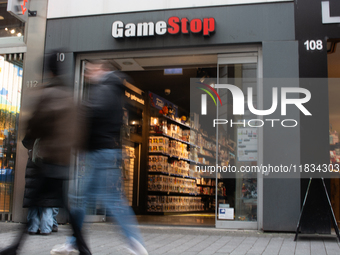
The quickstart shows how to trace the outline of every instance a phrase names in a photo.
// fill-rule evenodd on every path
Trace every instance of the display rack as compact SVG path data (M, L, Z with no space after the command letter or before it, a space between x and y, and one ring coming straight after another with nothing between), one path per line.
M134 147L123 145L123 173L124 189L125 195L129 204L129 206L132 206L133 200L133 176L134 172L135 156L134 158L135 151Z
M153 213L182 212L197 212L210 211L209 205L210 199L215 198L215 186L205 186L197 184L197 179L201 178L201 174L189 168L195 165L207 165L191 158L191 153L194 149L200 151L201 147L190 140L192 127L165 115L155 114L151 119L150 123L149 144L148 197L148 212ZM215 160L214 156L207 155L200 153L201 157L208 157ZM194 198L193 205L184 202ZM204 194L203 189L209 189L210 194ZM183 202L179 203L172 203L177 199ZM183 137L182 132L186 134ZM183 140L185 136L187 140Z
M220 140L216 145L216 138L207 136L209 135L199 127L198 119L193 114L190 121L186 122L186 117L178 117L179 110L177 106L153 93L149 92L148 94L150 106L149 120L148 147L148 182L147 189L148 201L147 212L154 212L163 213L171 211L174 212L195 211L199 210L204 211L210 211L215 208L217 187L215 179L211 179L212 175L208 173L197 171L197 166L211 166L217 163L223 166L229 164L230 152L235 152L235 143L226 139ZM192 211L183 201L183 197L193 198L196 206ZM180 197L182 202L176 204L175 210L172 206L172 201L176 201ZM211 180L209 184L199 181L204 179ZM174 198L168 201L169 196ZM173 191L177 188L176 192Z

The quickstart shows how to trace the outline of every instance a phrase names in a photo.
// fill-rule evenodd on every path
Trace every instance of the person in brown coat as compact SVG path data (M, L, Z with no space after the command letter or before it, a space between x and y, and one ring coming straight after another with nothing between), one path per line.
M27 124L26 134L26 138L30 140L35 141L33 151L34 163L40 168L40 184L37 188L34 195L31 199L30 203L41 206L58 207L64 206L68 212L69 210L62 191L62 183L69 178L69 168L71 157L71 151L76 142L77 109L74 103L73 93L71 89L64 84L60 78L61 72L61 63L57 61L57 52L53 52L47 59L46 66L51 73L51 77L47 83L41 88L41 95L33 113ZM76 236L80 254L91 254L85 242L79 229L76 224L72 224L75 220L69 212L69 219L73 229L74 235ZM0 252L0 254L15 254L19 246L23 235L20 235L19 240L8 248ZM51 194L53 199L49 201L46 200L46 193Z

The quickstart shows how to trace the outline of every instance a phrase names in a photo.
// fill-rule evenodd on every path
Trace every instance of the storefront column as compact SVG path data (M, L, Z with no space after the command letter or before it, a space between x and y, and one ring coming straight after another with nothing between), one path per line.
M34 102L34 98L28 95L33 89L35 83L38 86L42 84L43 58L45 42L46 21L47 13L47 1L43 0L30 0L30 10L37 11L37 17L29 17L27 25L26 38L27 52L24 57L23 77L21 110L19 117L19 128L17 140L17 150L16 167L14 183L13 215L12 221L16 222L26 222L26 209L23 209L23 197L25 185L25 171L27 160L27 149L24 148L21 142L24 137L25 122L28 118L29 110Z
M291 179L283 179L279 178L273 179L264 177L263 190L263 229L266 231L294 231L298 220L300 209L300 179L293 178ZM268 109L272 103L272 87L278 87L282 86L289 87L299 84L289 84L289 86L283 82L279 82L284 78L299 78L298 55L298 43L295 41L283 41L279 42L263 42L263 78L273 78L277 79L277 83L269 82L264 84L263 91L264 102L263 103L264 109ZM300 128L285 128L280 125L274 127L266 126L263 132L263 165L281 165L300 164ZM298 109L291 109L294 111L289 111L284 119L294 119L299 122L300 118ZM273 119L283 119L279 110L270 116Z

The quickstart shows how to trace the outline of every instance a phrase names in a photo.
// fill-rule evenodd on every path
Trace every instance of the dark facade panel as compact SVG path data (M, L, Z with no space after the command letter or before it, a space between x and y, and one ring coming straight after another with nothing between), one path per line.
M333 38L340 38L340 23L323 23L322 10L322 2L328 2L329 6L330 16L335 17L340 16L340 2L336 0L323 1L319 0L312 1L308 0L298 0L295 4L296 35L299 45L299 74L301 78L328 78L327 59L327 40ZM329 164L329 114L328 85L326 80L316 80L312 82L308 81L302 82L299 86L307 89L311 92L312 98L306 105L313 115L312 117L305 116L301 114L300 118L301 120L301 164ZM330 215L327 209L326 199L321 181L317 180L311 185L310 199L306 204L305 213L301 222L301 228L303 233L330 233ZM308 50L305 44L307 40L322 41L323 47L321 50ZM301 179L301 194L303 199L306 192L309 180Z
M264 195L263 200L263 229L266 231L294 231L298 220L300 209L300 179L270 179L270 174L264 178L263 191ZM290 78L298 78L298 45L296 41L282 41L280 42L263 42L263 70L265 78L276 78L274 79L265 79L263 87L263 101L264 109L269 109L272 103L272 88L277 87L279 91L281 87L290 87L299 86L297 79ZM300 164L300 128L285 128L279 125L274 128L267 126L264 127L263 142L263 161L264 165L281 165L288 166L292 164L296 165ZM299 123L299 110L294 108L287 111L287 115L284 119L296 119ZM269 117L275 119L283 119L283 118L279 109Z

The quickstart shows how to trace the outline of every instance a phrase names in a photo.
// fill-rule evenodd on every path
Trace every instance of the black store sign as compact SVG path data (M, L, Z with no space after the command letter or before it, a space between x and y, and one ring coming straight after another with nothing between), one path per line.
M296 38L299 44L299 74L301 78L328 78L327 55L327 40L340 38L340 0L295 0L295 10ZM301 164L320 163L329 163L329 139L328 134L329 130L328 93L328 82L319 80L321 81L313 84L309 82L305 81L300 82L300 87L304 87L311 92L312 98L306 107L312 112L313 116L308 118L300 114L301 133L300 131L301 151ZM303 233L330 233L331 224L330 212L326 209L328 208L327 199L322 191L322 184L320 180L316 180L312 185L301 222L301 229ZM303 201L307 187L308 180L301 179L301 201ZM325 180L327 185L329 185L329 180Z

